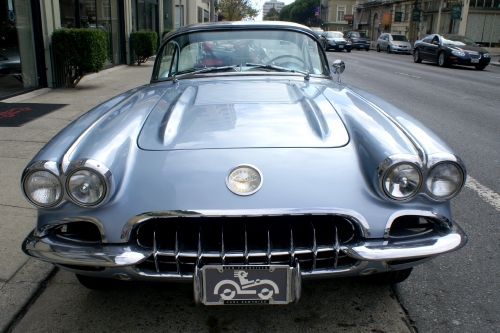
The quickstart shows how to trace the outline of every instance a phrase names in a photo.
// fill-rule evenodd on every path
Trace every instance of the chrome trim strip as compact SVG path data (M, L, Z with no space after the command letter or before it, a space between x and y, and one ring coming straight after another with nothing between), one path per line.
M362 215L352 210L347 209L329 208L323 208L294 208L272 209L256 209L234 210L177 210L149 212L141 214L130 219L124 226L121 233L120 242L125 243L129 241L132 229L138 224L143 223L151 219L184 217L187 218L212 217L249 217L272 216L277 216L288 215L292 216L313 215L331 215L340 216L356 223L360 229L361 237L367 238L371 238L370 228L368 223Z
M152 253L152 251L135 244L119 245L106 245L84 246L80 244L73 246L67 242L61 243L53 241L50 237L40 238L34 235L33 230L26 238L22 244L22 251L26 254L41 260L59 264L106 267L115 267L128 266L138 264L147 259Z
M390 229L395 220L400 217L409 215L414 216L421 216L433 218L437 219L441 222L441 226L447 228L452 228L452 223L444 216L434 212L425 211L421 210L403 210L395 213L390 216L386 224L383 238L389 238Z
M456 223L447 235L441 236L436 235L431 237L403 240L399 240L392 242L376 242L372 243L368 242L356 245L342 246L342 250L349 256L356 259L365 261L383 261L403 259L409 259L422 257L433 256L457 250L464 246L467 241L467 237Z

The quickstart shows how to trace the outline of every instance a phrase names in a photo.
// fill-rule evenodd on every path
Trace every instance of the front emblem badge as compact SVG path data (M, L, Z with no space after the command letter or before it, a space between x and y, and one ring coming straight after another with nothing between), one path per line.
M238 195L250 195L258 191L262 184L263 178L261 173L256 167L249 165L240 165L232 169L231 169L226 179L226 184L229 189L234 193Z

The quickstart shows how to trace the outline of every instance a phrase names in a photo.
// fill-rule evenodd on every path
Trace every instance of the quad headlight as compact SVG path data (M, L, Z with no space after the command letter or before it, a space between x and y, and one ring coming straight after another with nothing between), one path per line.
M56 205L61 200L63 191L59 178L51 172L47 170L37 170L28 174L24 177L23 186L24 192L27 198L33 203L38 206L45 207L51 207Z
M395 200L407 200L417 194L420 188L422 178L419 169L414 165L410 163L400 163L392 167L386 172L382 181L383 189L386 195Z
M25 195L33 204L39 207L46 208L57 207L61 202L70 201L82 207L95 207L105 202L114 188L113 178L110 170L101 163L94 160L86 159L81 159L71 163L65 173L61 172L59 164L54 161L38 161L33 163L24 171L22 179L22 188Z
M455 163L447 162L443 162L434 166L429 172L425 184L428 193L434 198L438 200L444 200L452 197L459 192L464 182L464 176L460 168Z
M83 206L91 206L99 204L104 198L106 194L106 183L101 175L95 171L90 169L79 169L70 174L67 179L67 191L72 200L77 204Z

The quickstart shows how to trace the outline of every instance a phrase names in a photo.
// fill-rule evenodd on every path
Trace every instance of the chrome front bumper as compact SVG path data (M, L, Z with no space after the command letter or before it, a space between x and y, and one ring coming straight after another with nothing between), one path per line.
M22 245L23 252L38 259L62 265L104 267L122 267L135 265L144 261L154 253L150 250L133 243L123 244L85 244L66 241L52 235L37 237L34 229L26 238ZM361 261L381 261L406 260L431 257L457 250L464 246L468 238L458 225L454 224L445 234L441 234L409 239L382 239L366 240L352 245L340 246L341 250L351 257Z

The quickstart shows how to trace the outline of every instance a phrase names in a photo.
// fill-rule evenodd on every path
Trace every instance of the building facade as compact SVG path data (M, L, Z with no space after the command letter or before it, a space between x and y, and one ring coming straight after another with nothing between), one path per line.
M324 23L323 29L329 31L339 31L343 32L347 30L353 30L353 20L349 19L349 15L354 15L356 8L356 0L329 0L324 3L322 10L322 19Z
M271 1L266 1L263 6L262 13L262 17L265 18L271 8L275 8L278 13L285 5L285 3L280 1L274 0L269 0Z
M189 24L210 21L210 4L215 1L191 0L0 0L0 19L2 23L0 31L0 100L41 87L57 87L62 85L63 77L60 64L55 63L51 46L51 35L56 29L77 28L93 28L105 31L107 38L108 55L105 68L121 64L132 64L134 60L129 40L130 33L139 30L149 30L157 32L160 39L166 31Z

